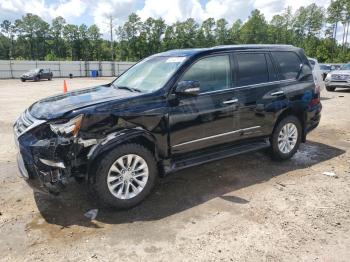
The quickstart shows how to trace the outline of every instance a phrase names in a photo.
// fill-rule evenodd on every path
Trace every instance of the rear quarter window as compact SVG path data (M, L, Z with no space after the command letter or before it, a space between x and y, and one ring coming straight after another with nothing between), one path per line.
M272 55L275 61L279 67L280 71L279 75L281 80L288 79L295 79L297 76L300 69L300 65L302 62L297 54L293 52L289 51L284 51L286 52L272 52Z

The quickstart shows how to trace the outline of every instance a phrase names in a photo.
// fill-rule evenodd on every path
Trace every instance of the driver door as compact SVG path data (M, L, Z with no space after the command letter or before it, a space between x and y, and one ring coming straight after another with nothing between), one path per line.
M170 143L172 154L180 154L236 140L240 135L236 132L238 125L237 106L237 102L233 88L231 61L231 54L220 54L199 59L191 65L178 82L188 80L199 81L200 85L200 94L193 96L178 94L174 103L171 103L169 116L170 138Z

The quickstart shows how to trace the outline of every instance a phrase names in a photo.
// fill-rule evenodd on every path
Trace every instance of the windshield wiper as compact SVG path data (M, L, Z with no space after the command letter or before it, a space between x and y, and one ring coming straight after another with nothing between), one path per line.
M142 91L138 89L125 86L114 86L117 87L119 89L124 89L128 90L132 92L142 92Z

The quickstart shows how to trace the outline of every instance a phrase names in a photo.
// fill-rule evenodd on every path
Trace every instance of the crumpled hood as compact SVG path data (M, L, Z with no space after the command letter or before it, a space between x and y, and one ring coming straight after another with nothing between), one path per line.
M77 90L60 95L53 96L40 100L32 105L29 109L31 115L38 119L46 119L48 120L61 117L61 116L70 111L96 104L113 100L127 98L135 96L140 95L140 93L133 93L127 90L118 89L108 85L99 86L90 88Z

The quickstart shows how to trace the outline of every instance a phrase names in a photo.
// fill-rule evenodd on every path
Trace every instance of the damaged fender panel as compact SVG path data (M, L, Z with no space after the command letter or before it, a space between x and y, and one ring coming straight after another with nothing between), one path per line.
M153 135L145 130L141 128L132 128L134 129L123 130L109 134L97 144L92 147L91 148L87 156L88 159L91 163L97 157L105 152L114 148L120 144L121 144L129 140L142 137L143 139L147 139L148 141L156 146L157 145L155 141L156 141Z

